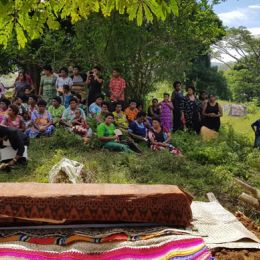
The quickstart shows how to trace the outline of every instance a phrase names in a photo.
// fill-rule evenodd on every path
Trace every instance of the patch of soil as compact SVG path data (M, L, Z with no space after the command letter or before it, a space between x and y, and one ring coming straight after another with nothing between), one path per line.
M241 251L234 250L230 250L222 249L221 251L214 253L213 254L216 260L260 260L260 251L258 250L239 250Z

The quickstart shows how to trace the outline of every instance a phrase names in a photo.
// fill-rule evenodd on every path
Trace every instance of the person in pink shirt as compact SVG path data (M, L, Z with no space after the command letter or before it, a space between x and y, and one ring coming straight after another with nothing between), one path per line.
M125 98L124 92L126 87L126 83L124 79L121 76L118 69L113 69L112 73L112 77L109 83L110 97L111 103L112 101L112 106L118 102L119 102L123 105ZM115 110L113 109L112 109L113 111Z

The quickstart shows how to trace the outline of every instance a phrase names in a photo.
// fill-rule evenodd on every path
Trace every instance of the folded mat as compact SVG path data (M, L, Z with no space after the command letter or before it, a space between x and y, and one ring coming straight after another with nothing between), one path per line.
M24 242L2 243L0 245L0 259L10 259L7 257L13 257L13 259L53 259L51 260L58 259L70 260L85 259L109 260L124 259L151 259L162 260L168 259L189 260L187 259L207 260L212 259L211 254L204 242L202 238L196 237L186 237L184 236L181 238L173 236L164 236L140 241L129 241L100 244L82 242L84 243L77 243L65 247L45 245L37 245Z
M0 220L4 221L9 218L15 219L37 221L52 223L62 223L78 221L91 222L135 222L164 224L182 227L190 225L192 214L190 206L193 198L176 186L172 185L136 185L114 184L49 184L27 183L2 183L0 186Z

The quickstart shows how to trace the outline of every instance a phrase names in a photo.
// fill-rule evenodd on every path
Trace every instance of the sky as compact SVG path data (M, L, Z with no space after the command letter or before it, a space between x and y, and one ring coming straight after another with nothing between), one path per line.
M224 26L233 27L245 26L253 35L260 35L260 0L227 0L217 5L213 8L219 17L223 22ZM233 59L226 55L222 55L222 58L225 62L234 61ZM212 61L218 62L214 58ZM231 53L234 54L236 53Z

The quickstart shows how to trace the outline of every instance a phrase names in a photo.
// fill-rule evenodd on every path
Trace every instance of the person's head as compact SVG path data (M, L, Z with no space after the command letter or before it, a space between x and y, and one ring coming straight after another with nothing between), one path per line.
M78 75L80 74L80 67L78 66L74 66L73 69L73 75L77 76Z
M81 117L81 111L78 107L75 111L75 118L78 119Z
M122 110L122 104L121 103L117 103L115 107L115 111L118 113L120 113Z
M94 66L92 70L92 72L96 74L97 75L101 75L101 68L98 66Z
M29 94L30 96L30 90L31 92L30 86L26 86L24 90L24 94L28 96Z
M181 82L179 81L175 81L173 84L173 86L176 91L180 91L181 89Z
M17 116L19 112L19 109L17 105L11 104L8 109L8 115L11 117Z
M103 96L102 95L98 95L97 97L96 95L95 103L100 106L101 106L101 105L103 101Z
M36 105L37 101L37 96L35 95L30 95L28 99L28 104L31 105Z
M51 72L53 71L51 66L49 65L45 65L43 68L44 75L48 75L47 76L53 73Z
M56 97L53 97L52 103L53 107L58 108L60 105L62 101L60 97L58 96L54 96Z
M62 67L59 71L60 78L61 77L66 78L68 74L68 69L66 67Z
M13 103L15 105L20 106L23 102L22 98L18 96L14 98Z
M24 71L20 71L18 74L17 80L22 81L26 81L26 75Z
M23 119L26 121L30 120L30 116L28 111L25 111L23 114Z
M200 100L203 101L207 100L208 98L208 93L207 95L206 91L201 91L199 97Z
M110 125L112 122L113 124L114 119L114 115L112 113L108 113L107 115L106 113L105 120L105 124Z
M74 95L78 100L81 104L82 97L81 94L77 93L74 94Z
M46 109L47 103L45 100L39 100L37 104L38 106L39 113L44 113Z
M216 103L217 98L218 97L214 94L211 94L209 97L210 102L214 103L215 101Z
M10 104L10 101L7 99L4 98L0 100L0 108L2 111L6 111L8 108Z
M66 94L70 92L70 86L68 85L63 85L63 92Z
M186 90L188 95L190 96L195 94L195 87L192 85L187 85Z
M164 100L165 101L169 101L170 96L169 93L165 93L163 94Z
M157 98L153 98L152 101L152 106L154 106L154 107L158 106L159 103Z
M73 97L70 99L70 108L71 110L75 110L77 108L78 102L77 98Z
M137 122L141 123L145 121L146 117L147 116L145 112L140 112L138 113L136 118Z
M101 112L104 113L109 113L108 107L108 103L104 102L101 104Z
M143 111L143 105L142 104L138 104L137 108L139 111Z
M155 129L157 129L161 127L161 121L159 119L155 118L153 118L152 121L152 127Z
M129 104L130 109L135 109L137 106L137 102L135 100L131 100Z
M120 75L120 70L117 68L113 68L112 72L112 76L115 78L118 78Z

